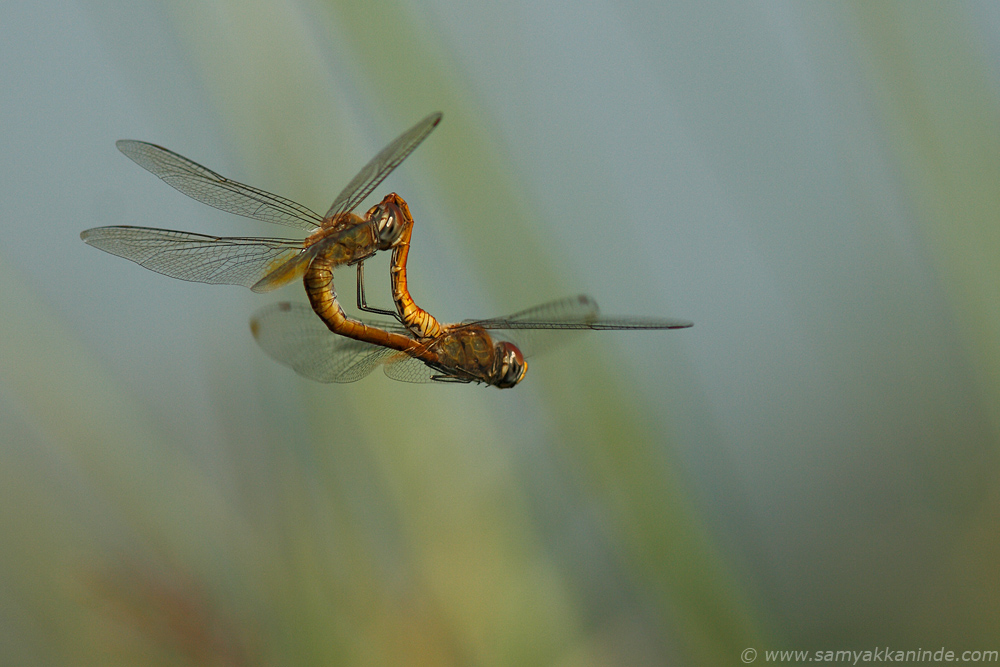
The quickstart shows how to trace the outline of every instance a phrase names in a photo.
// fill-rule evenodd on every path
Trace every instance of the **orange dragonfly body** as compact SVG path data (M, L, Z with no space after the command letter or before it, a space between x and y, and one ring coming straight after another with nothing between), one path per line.
M406 263L413 222L407 203L393 192L361 217L352 211L419 145L441 120L441 113L427 116L377 154L340 193L324 217L286 198L230 180L161 146L126 139L115 144L129 158L186 195L217 208L243 216L310 231L305 239L212 236L172 230L129 226L96 227L80 233L84 242L168 276L195 282L242 285L258 292L270 291L302 277L311 307L282 303L264 308L250 322L255 338L269 355L305 376L323 382L349 382L361 379L381 364L390 378L412 382L437 381L487 384L505 389L522 381L528 366L521 348L529 344L531 354L540 351L539 341L557 331L672 329L692 326L689 321L599 317L594 300L584 296L552 302L506 317L444 325L414 303L407 289ZM363 262L378 251L393 249L390 276L395 312L368 307L364 297ZM358 266L358 306L363 311L395 317L397 321L350 319L343 310L333 287L333 269L350 263Z
M561 332L593 330L656 330L692 327L692 322L673 319L619 318L601 317L594 299L583 295L544 304L509 316L445 325L435 323L439 332L434 336L417 339L407 327L392 321L366 323L369 337L351 339L333 335L307 306L283 302L262 308L251 320L251 332L268 355L308 378L322 382L351 382L361 379L381 365L389 378L411 382L433 381L488 384L499 388L512 388L524 378L528 366L522 348L529 354L536 354L557 341Z
M115 144L126 156L184 194L209 205L242 216L311 231L305 240L249 237L217 237L172 230L130 226L98 227L81 232L81 238L88 244L174 278L203 283L244 285L259 293L272 290L302 277L311 303L330 330L347 335L366 336L366 324L346 316L333 289L332 272L336 266L357 264L360 279L364 261L380 250L395 249L394 262L399 255L404 268L392 271L393 298L406 306L407 326L418 326L428 318L406 293L405 261L413 220L406 202L393 192L361 217L352 211L419 145L441 120L440 112L429 115L392 142L370 161L337 197L324 217L293 201L226 178L161 146L123 139ZM396 313L367 307L359 280L358 305L367 312L392 315Z

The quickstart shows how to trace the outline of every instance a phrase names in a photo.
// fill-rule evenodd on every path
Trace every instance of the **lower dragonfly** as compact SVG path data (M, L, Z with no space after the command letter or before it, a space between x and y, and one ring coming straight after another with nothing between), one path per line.
M170 277L201 283L243 285L257 292L267 292L302 277L311 302L330 330L348 335L365 335L365 324L344 315L333 289L332 272L336 266L356 264L359 278L358 305L362 311L395 317L397 313L367 306L363 290L363 262L380 250L395 249L404 265L413 222L407 203L393 192L361 217L352 212L429 134L443 118L439 112L428 115L385 147L354 177L323 216L291 200L227 178L159 145L123 139L115 144L122 153L182 193L221 210L267 222L299 228L312 232L304 239L241 237L217 237L173 230L132 226L111 226L88 229L81 233L83 242ZM393 269L394 293L407 305L407 325L417 326L428 319L407 294L395 292L398 285L406 292L405 266L401 271Z
M342 383L360 380L382 364L387 377L406 382L440 382L481 383L503 389L515 386L524 378L528 366L521 347L536 355L555 342L552 335L558 332L594 330L655 330L687 328L694 325L686 320L621 317L601 317L596 302L588 296L582 295L546 303L505 317L469 321L447 325L436 324L438 335L417 339L407 327L395 321L368 321L366 337L347 338L332 334L308 306L283 302L261 308L251 320L250 326L255 339L268 355L305 377L324 383Z

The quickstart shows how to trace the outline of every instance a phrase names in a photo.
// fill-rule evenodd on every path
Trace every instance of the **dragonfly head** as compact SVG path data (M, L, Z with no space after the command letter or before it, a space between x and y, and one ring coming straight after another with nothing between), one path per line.
M496 346L497 359L492 384L499 388L509 388L514 386L522 380L527 370L528 365L518 347L508 342L498 342Z
M407 205L404 200L394 193L390 193L380 203L369 210L366 217L374 223L378 241L379 250L386 250L395 246L402 240L404 233L412 224L412 219Z

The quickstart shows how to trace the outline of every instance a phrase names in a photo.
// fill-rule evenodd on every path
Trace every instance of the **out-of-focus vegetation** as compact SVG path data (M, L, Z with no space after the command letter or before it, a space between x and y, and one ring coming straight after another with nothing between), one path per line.
M0 22L0 221L0 663L16 665L585 665L734 664L743 649L862 650L880 646L994 650L999 606L996 533L1000 370L997 151L1000 15L992 3L622 3L467 5L447 0L152 3L14 3ZM697 325L683 332L586 336L532 362L526 382L513 390L397 384L378 374L350 386L322 386L297 378L255 348L246 321L265 302L305 299L297 285L273 295L173 281L84 246L78 232L102 224L135 224L223 235L291 235L283 229L225 215L186 199L113 151L117 138L153 140L221 172L320 209L387 140L433 109L445 112L443 124L378 191L404 195L417 219L409 267L416 300L445 321L499 314L577 292L592 293L609 313L687 317ZM353 272L341 271L337 290L353 303ZM387 271L384 258L368 265L369 280Z

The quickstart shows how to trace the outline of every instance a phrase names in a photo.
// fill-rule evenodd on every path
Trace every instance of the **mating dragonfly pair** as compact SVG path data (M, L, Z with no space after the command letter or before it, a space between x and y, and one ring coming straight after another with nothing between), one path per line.
M571 330L646 330L687 328L693 323L676 319L602 318L592 298L579 296L547 303L504 317L443 324L415 304L407 288L406 266L413 220L406 202L393 192L361 217L352 211L422 142L441 120L440 112L427 116L377 154L338 195L324 217L289 199L231 180L162 147L145 142L122 140L115 145L129 158L186 195L223 211L311 232L305 239L212 236L172 230L129 226L96 227L80 233L86 243L168 276L194 282L242 285L263 293L302 278L310 305L283 302L260 309L251 320L251 332L268 355L306 377L322 382L351 382L363 378L381 365L389 378L411 382L437 381L486 384L505 389L522 381L528 366L521 348L535 354L545 345L547 333ZM391 250L390 282L395 311L369 307L365 294L363 265L375 252ZM357 265L357 305L361 311L395 318L391 320L350 318L339 304L332 280L335 267Z

